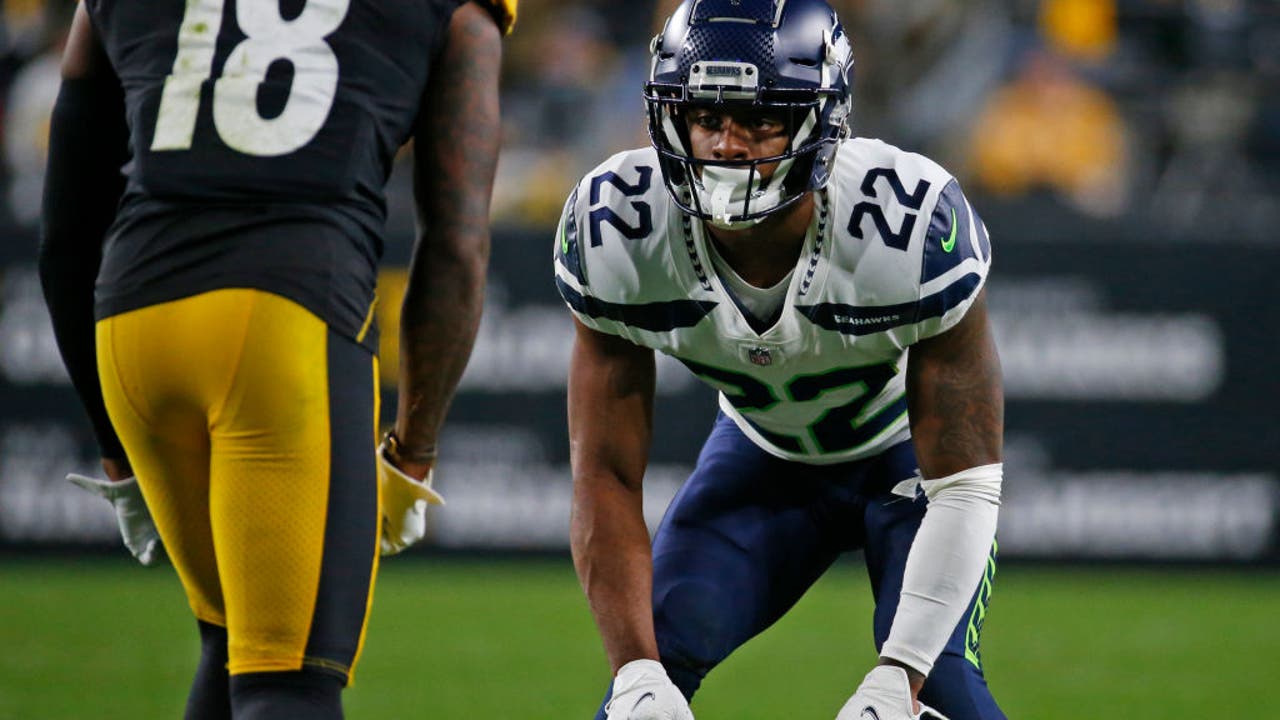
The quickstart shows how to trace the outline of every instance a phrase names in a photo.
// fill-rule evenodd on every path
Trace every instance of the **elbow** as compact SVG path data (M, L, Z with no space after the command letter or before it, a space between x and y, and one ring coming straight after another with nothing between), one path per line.
M66 260L69 254L65 248L60 247L58 237L49 231L46 223L46 230L42 232L37 251L37 272L46 301L52 308L60 294L59 289L65 287L70 275L85 275L84 282L92 282L85 269L81 269L77 264L68 265ZM97 262L93 262L93 269L96 273ZM78 284L79 277L70 284Z
M457 244L451 248L451 257L456 269L466 277L482 281L487 272L491 251L491 237L489 232L486 228L484 231L475 233L475 237L464 243Z
M42 232L37 251L37 270L42 286L48 288L55 275L54 264L54 255L51 251L46 232Z
M441 270L450 274L454 279L461 294L474 296L478 298L483 296L486 283L486 277L490 254L489 250L490 244L487 230L481 238L477 238L472 242L451 248L444 258Z
M491 247L491 238L488 226L481 228L459 228L437 233L423 233L414 262L426 266L433 275L454 278L467 284L481 283L487 272Z

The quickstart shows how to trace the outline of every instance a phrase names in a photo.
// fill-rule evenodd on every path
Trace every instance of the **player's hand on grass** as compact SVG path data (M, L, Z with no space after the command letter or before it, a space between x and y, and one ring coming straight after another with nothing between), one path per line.
M882 665L871 670L853 695L845 704L835 720L947 720L944 716L921 703L917 703L912 696L906 671L901 667ZM919 712L913 711L913 706L919 704Z
M103 480L73 473L67 475L68 481L107 500L113 505L124 544L143 566L154 566L160 564L166 556L157 530L134 477L130 475L119 480Z
M381 554L387 556L396 554L424 538L426 533L426 509L429 504L445 505L444 498L432 488L433 467L425 467L422 479L417 479L395 465L388 454L388 444L384 441L378 448L377 459L381 501L382 527L380 542Z
M693 720L693 715L682 693L670 680L661 664L651 658L632 661L621 667L614 680L612 696L606 708L607 720Z

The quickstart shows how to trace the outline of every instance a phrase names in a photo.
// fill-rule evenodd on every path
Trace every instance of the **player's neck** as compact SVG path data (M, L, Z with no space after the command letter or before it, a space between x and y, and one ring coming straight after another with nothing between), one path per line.
M744 281L756 287L764 288L773 287L796 266L813 214L813 198L811 192L788 209L769 216L755 226L739 230L727 230L703 223L705 228L721 257Z

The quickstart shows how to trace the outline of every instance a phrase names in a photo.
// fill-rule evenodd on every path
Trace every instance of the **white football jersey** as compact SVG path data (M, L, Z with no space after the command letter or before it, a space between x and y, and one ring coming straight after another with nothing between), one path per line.
M815 215L777 322L762 333L754 330L712 268L705 230L671 202L651 147L616 154L586 176L568 199L555 240L556 286L576 317L589 327L671 355L720 392L720 406L756 444L777 457L812 463L833 463L867 457L909 437L905 391L907 346L956 325L984 285L992 257L987 231L951 176L933 161L873 139L843 140L828 187L816 197Z

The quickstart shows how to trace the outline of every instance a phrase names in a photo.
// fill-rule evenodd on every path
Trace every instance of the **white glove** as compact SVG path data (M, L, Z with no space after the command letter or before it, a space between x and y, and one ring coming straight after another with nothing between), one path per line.
M382 529L380 543L381 555L387 556L396 554L424 538L426 533L426 509L429 504L445 505L444 498L432 488L432 483L434 468L420 481L408 475L395 466L387 456L387 446L385 442L379 446L377 454L379 483L381 496Z
M652 659L639 659L629 662L620 668L613 683L612 697L606 706L607 720L693 720L693 715L686 700L680 691L670 680L661 664Z
M98 479L78 474L72 473L65 476L68 481L109 501L115 510L120 531L125 545L140 563L147 567L160 564L166 557L159 535L136 481L132 476L118 482Z
M907 673L902 667L882 665L876 667L869 672L854 694L845 704L838 714L835 720L924 720L930 718L938 720L948 720L942 715L920 702L921 711L918 715L912 712L912 699Z

